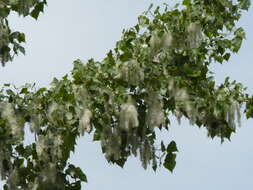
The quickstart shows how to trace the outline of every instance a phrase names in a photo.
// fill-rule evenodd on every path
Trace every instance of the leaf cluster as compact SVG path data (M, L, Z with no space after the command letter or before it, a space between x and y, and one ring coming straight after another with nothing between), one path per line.
M180 123L181 118L188 119L191 125L195 125L206 128L208 136L220 138L222 142L230 137L240 123L241 106L246 103L245 111L248 118L253 117L253 102L249 95L244 92L245 88L239 83L228 78L221 85L216 85L213 74L208 67L213 63L223 63L229 60L230 54L238 52L245 36L243 29L236 27L236 23L239 19L243 10L247 10L249 6L249 0L232 1L228 0L184 0L181 4L171 9L166 5L162 8L149 9L138 18L138 22L134 27L123 31L122 39L117 42L115 48L109 52L101 62L90 59L86 64L80 60L76 60L70 75L66 75L61 79L53 79L50 88L42 88L36 89L34 85L28 85L18 88L7 85L0 91L0 175L2 179L8 179L4 189L81 189L81 183L88 180L80 168L68 163L70 153L74 152L77 138L87 133L93 134L93 140L101 142L101 149L107 161L123 167L129 156L138 156L145 170L150 164L155 171L161 165L172 172L175 167L177 147L173 140L166 146L156 138L157 130L168 130L170 125L170 116L174 115ZM15 11L24 16L30 15L36 19L46 3L45 1L27 1L28 8L22 10L21 1L6 1L3 7L7 10ZM34 142L27 145L23 143L26 125L34 135ZM14 38L24 42L24 36L17 33ZM5 23L9 13L2 18ZM17 2L14 6L9 2ZM0 52L2 57L6 54Z
M25 54L25 50L23 46L21 44L25 42L25 34L21 32L16 31L12 31L10 27L9 26L8 18L11 13L14 12L23 17L30 16L34 18L35 19L37 19L40 13L44 11L44 7L47 3L46 0L0 0L0 61L3 66L8 62L13 60L14 56L18 54L19 53Z

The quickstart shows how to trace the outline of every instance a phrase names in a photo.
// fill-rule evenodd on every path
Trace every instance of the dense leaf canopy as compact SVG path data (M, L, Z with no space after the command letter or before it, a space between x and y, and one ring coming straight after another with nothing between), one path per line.
M86 177L82 170L68 162L70 153L75 151L76 139L86 133L93 135L93 140L101 142L102 151L108 161L122 167L130 155L138 156L144 169L150 165L154 170L162 165L172 172L176 164L177 145L173 140L166 146L163 141L157 142L155 129L168 130L170 123L170 116L175 115L179 122L182 117L189 120L190 124L206 128L208 135L213 138L218 136L222 141L229 138L240 123L241 107L248 118L253 117L253 98L244 92L243 85L227 78L222 84L216 85L214 77L209 68L211 64L223 63L229 61L231 53L237 53L245 36L244 30L236 25L241 16L243 10L249 10L250 0L185 0L173 8L169 8L166 4L158 8L151 7L138 18L138 24L131 28L123 31L122 39L118 41L115 48L109 52L101 62L91 59L86 63L76 60L70 75L66 75L61 79L53 79L50 88L37 88L33 85L26 85L20 88L6 84L0 91L0 176L2 180L8 180L3 189L81 189L81 182L87 182ZM46 0L0 0L0 60L3 65L12 60L14 55L25 51L21 45L25 40L25 34L18 32L12 32L8 24L8 15L13 11L22 16L33 16L36 20L46 4ZM29 127L34 136L34 142L24 145L24 126Z

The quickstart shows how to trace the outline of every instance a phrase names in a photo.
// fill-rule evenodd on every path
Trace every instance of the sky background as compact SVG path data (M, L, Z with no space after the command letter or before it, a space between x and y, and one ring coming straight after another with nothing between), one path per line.
M237 133L232 135L231 142L227 141L221 145L220 140L207 138L206 130L190 125L186 120L179 125L173 120L169 132L164 132L158 137L164 139L168 142L176 140L179 150L176 167L173 174L162 168L158 169L156 173L150 169L144 170L137 158L130 158L123 169L113 165L108 164L101 152L99 143L94 143L88 135L79 139L75 154L71 156L70 161L81 167L88 177L88 183L83 185L84 190L135 190L140 189L151 190L155 189L192 190L227 190L236 190L240 189L247 190L253 190L253 143L252 139L253 131L252 120L247 121L243 118L242 127L237 129ZM122 30L136 24L138 15L148 8L151 2L160 6L165 0L87 0L66 1L54 0L49 0L45 13L36 21L29 18L18 18L14 14L11 18L10 24L16 29L25 33L27 37L26 56L20 56L4 67L0 67L0 85L11 83L20 86L26 83L35 83L40 87L48 86L54 77L59 78L70 72L74 60L79 58L84 61L90 58L101 60L109 50L115 47L116 41L120 39ZM231 61L221 66L217 64L211 67L218 83L223 81L225 77L229 76L248 87L248 92L253 94L253 67L251 63L253 59L253 6L248 12L244 13L239 25L245 28L247 35L247 39L243 44L241 51L237 54L232 56ZM0 190L2 186L0 182Z

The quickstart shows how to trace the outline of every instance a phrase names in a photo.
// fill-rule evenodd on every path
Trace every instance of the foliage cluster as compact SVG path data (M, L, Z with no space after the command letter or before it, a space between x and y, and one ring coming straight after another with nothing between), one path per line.
M60 80L54 79L49 89L43 88L36 89L34 85L25 85L19 89L7 84L0 90L0 176L2 180L8 179L4 190L13 189L64 189L68 190L81 189L81 182L87 182L86 177L82 170L68 162L70 153L74 152L77 138L87 133L92 133L94 141L100 141L102 150L108 162L123 166L129 156L138 156L144 168L151 165L154 170L162 165L172 172L176 164L177 145L173 140L166 146L163 141L157 142L155 129L168 130L170 123L169 116L173 115L177 117L178 121L183 117L189 120L190 124L206 128L208 135L213 138L229 139L240 122L241 107L246 104L244 112L248 118L253 117L253 98L246 94L243 85L227 78L222 85L216 85L214 77L209 68L210 64L228 62L231 54L238 52L245 37L244 30L236 25L241 16L243 10L249 10L250 0L184 0L172 9L167 5L155 8L151 7L138 18L138 22L134 27L123 31L122 39L118 41L115 48L109 52L101 62L91 59L86 63L76 59L71 75L66 75ZM23 16L31 16L37 19L47 1L33 0L0 0L0 57L3 65L13 58L13 53L25 52L20 43L25 42L25 37L23 33L11 31L8 25L8 16L12 10ZM29 127L35 138L34 142L24 145L24 126Z
M40 13L44 11L44 7L46 4L46 0L1 0L0 3L0 62L1 62L3 66L8 62L13 60L14 55L21 53L25 54L25 50L22 46L21 44L25 42L25 34L17 31L14 31L14 32L10 29L8 21L8 17L12 12L16 12L18 15L26 17L27 16L31 16L36 19L37 19Z

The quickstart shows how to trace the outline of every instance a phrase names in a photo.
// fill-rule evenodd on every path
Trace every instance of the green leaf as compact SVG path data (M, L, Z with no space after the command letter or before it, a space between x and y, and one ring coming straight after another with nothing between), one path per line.
M93 141L99 141L101 138L101 133L100 135L101 132L99 130L95 130L93 138Z
M14 96L15 95L13 91L9 89L5 91L7 92L6 93L10 96Z
M240 8L244 10L248 10L251 4L251 1L249 0L239 0L240 2L239 7L240 5Z
M166 151L167 149L167 153L169 153L178 152L178 151L175 141L171 141L169 145L168 144Z
M174 169L176 165L176 160L175 162L176 158L176 154L170 153L169 152L166 156L163 166L171 172L173 172Z
M87 179L86 175L84 174L82 170L78 167L76 167L75 170L75 172L79 179L84 182L88 182Z
M10 11L8 8L0 8L0 18L5 18L9 15Z
M17 38L19 42L19 43L24 42L26 41L25 36L25 34L23 33L19 33L18 38Z
M10 87L10 85L11 84L7 83L3 85L6 87Z
M126 160L127 159L122 159L124 158L117 160L116 159L115 163L122 168L124 167Z
M26 88L22 88L20 92L20 94L25 94L29 93L28 89Z
M226 61L228 61L231 55L230 53L226 53L223 57Z
M153 164L152 167L153 171L157 172L156 171L157 169L157 164Z
M191 4L191 0L184 0L182 4L186 6L189 6Z
M233 51L234 52L238 52L241 46L242 42L242 38L240 37L236 37L232 40L233 46L232 52Z
M139 16L138 20L140 25L143 26L148 25L149 24L149 20L146 16L140 15L142 16Z
M6 184L4 184L3 189L5 190L9 190L8 185Z
M244 29L240 27L241 28L239 28L233 33L238 37L239 37L243 39L245 39L246 34L245 33Z
M216 61L219 61L217 62L222 63L224 59L223 58L222 56L217 56L215 57Z
M164 152L165 152L166 149L164 144L162 140L161 143L161 151Z
M43 12L44 12L44 8L45 2L39 2L35 7L31 13L31 16L37 20L40 13Z
M76 167L72 164L71 163L68 167L67 171L66 169L66 174L70 175L71 177L77 179L77 178L84 182L87 182L87 178L85 174L83 172L79 167Z

